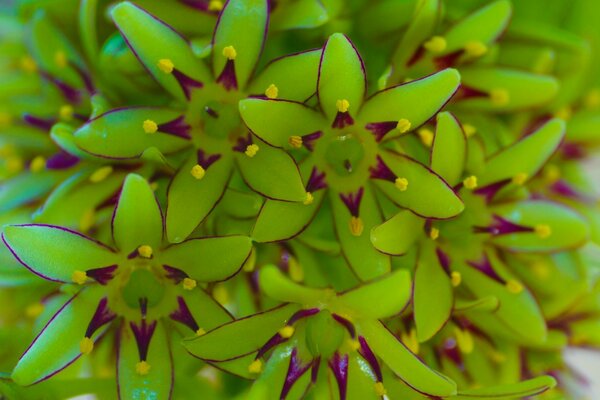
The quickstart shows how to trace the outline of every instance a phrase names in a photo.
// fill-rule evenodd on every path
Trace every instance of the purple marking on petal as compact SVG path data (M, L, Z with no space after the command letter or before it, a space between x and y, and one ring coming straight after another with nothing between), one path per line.
M458 366L462 366L463 362L458 346L454 338L450 338L445 341L443 345L442 354L445 356Z
M468 264L486 275L492 279L502 284L506 283L496 272L493 268L490 262L488 257L484 254L483 259L477 262L473 261L469 261Z
M86 338L91 338L94 333L101 327L106 324L112 321L116 316L107 306L107 298L105 297L100 300L100 301L94 314L91 320L88 325L85 335Z
M472 98L483 97L488 97L488 93L471 87L469 87L463 84L459 88L457 92L454 96L455 100L464 100Z
M136 249L132 251L132 252L128 254L127 258L129 259L133 259L139 256L139 253L137 247Z
M114 273L118 267L116 264L110 266L86 270L86 275L90 277L95 280L102 285L106 285L114 276Z
M569 160L573 160L582 159L586 157L587 153L584 147L577 143L563 142L559 148L559 150L563 157Z
M314 308L310 309L306 309L300 310L293 314L291 318L287 321L287 326L291 326L301 319L317 314L321 310L318 308Z
M360 335L358 339L361 346L359 352L364 359L368 362L373 372L377 378L377 381L382 382L383 379L382 376L380 365L376 357L369 346L365 338Z
M511 179L505 179L500 181L499 181L483 187L477 189L473 192L478 195L484 196L487 203L491 202L498 192L506 185L511 182ZM458 185L462 185L462 181L461 183Z
M175 284L179 284L184 279L188 277L187 273L177 268L166 265L163 265L163 269L168 273L165 275L168 279L172 279L175 283Z
M442 70L448 68L453 67L464 52L464 50L460 50L453 52L434 59L434 62L439 70Z
M345 400L346 398L347 387L348 369L348 355L341 356L336 352L331 359L328 364L334 375L338 384L339 394L340 400Z
M205 105L204 110L207 114L213 118L217 119L219 116L217 112L212 108L208 106L206 106Z
M369 168L370 173L370 177L374 179L379 179L394 182L397 177L385 163L381 157L377 155L377 162L376 166Z
M292 351L288 368L285 380L282 389L280 396L280 400L284 400L287 396L294 383L311 367L311 363L307 364L303 366L297 356L297 348L294 348Z
M47 158L49 159L46 162L46 168L54 170L67 169L75 165L79 162L79 158L66 152L62 150Z
M81 95L79 91L73 87L43 71L40 72L41 76L47 80L55 85L61 92L64 98L69 102L75 104L81 102Z
M561 196L574 199L583 202L593 203L594 199L589 196L582 193L577 190L564 180L559 180L551 185L550 190L555 193Z
M324 172L319 172L317 168L313 166L306 188L306 192L315 192L319 190L328 187L325 181L326 173Z
M221 158L221 154L213 154L209 155L205 153L202 149L198 149L197 152L197 163L201 166L206 170L211 165Z
M334 313L332 315L333 319L345 328L348 332L351 337L354 338L356 337L356 330L353 324L348 320Z
M95 94L96 90L92 82L92 80L89 74L76 64L70 62L69 64L78 74L83 82L85 87L87 91L90 95Z
M249 134L245 137L239 137L237 140L236 145L232 147L233 150L239 152L244 153L246 150L247 146L251 145L253 142L252 143L252 138L250 134Z
M145 319L147 314L148 299L145 297L140 297L139 300L140 310L142 319Z
M369 123L365 125L365 129L370 130L375 137L377 142L381 142L387 133L393 130L397 127L397 121L388 121L384 122Z
M472 230L476 233L488 233L495 236L517 233L524 232L531 232L535 230L533 228L517 224L497 215L493 215L494 222L490 226L484 227L474 226Z
M416 63L424 56L425 52L425 48L422 46L420 46L411 57L407 62L406 66L409 67L415 64Z
M212 14L217 14L220 12L216 11L211 11L209 8L209 1L207 0L179 0L181 3L191 8L193 8L202 12Z
M183 297L179 296L177 298L178 305L178 309L169 315L170 318L185 325L195 332L198 331L199 327L193 316L190 311Z
M234 60L227 60L226 64L221 73L215 82L222 84L224 88L228 91L233 90L237 90L238 86L237 80L235 72L235 67Z
M191 126L185 122L185 116L181 116L173 120L159 125L158 127L158 131L185 139L191 139L190 132Z
M153 321L152 323L148 325L146 320L142 318L140 326L133 322L130 322L130 327L135 337L138 349L138 352L140 361L144 361L147 359L147 355L151 339L157 325L157 321Z
M277 333L271 337L258 351L257 356L256 354L256 359L258 359L264 356L269 350L278 345L288 340L288 339L284 338L278 333Z
M311 383L315 384L317 382L318 374L321 362L321 357L319 356L314 359L313 360L311 368Z
M342 112L338 111L334 120L332 124L332 128L336 128L340 129L354 124L354 121L349 112Z
M436 254L439 262L442 267L446 272L446 273L450 274L450 267L451 261L448 255L448 254L443 251L438 247L436 249Z
M315 132L302 136L303 144L309 151L313 151L314 147L314 142L320 138L323 134L323 132L321 131L315 131Z
M357 217L359 216L360 205L364 191L364 187L360 187L355 193L350 193L345 195L340 193L339 195L342 201L350 212L352 216Z
M204 85L203 83L190 77L182 72L175 68L172 72L173 76L175 77L179 84L187 100L190 100L192 91L195 89L201 89Z
M34 116L30 114L23 114L23 121L29 125L33 127L37 128L46 132L48 132L57 121L56 119L50 118L46 119Z

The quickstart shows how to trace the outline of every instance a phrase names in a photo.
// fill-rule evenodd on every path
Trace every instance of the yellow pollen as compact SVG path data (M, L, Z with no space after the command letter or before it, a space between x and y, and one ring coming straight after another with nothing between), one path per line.
M403 192L407 190L408 188L409 183L407 179L405 178L397 177L399 178L396 178L394 183L397 189Z
M158 67L162 72L166 74L171 74L173 71L175 66L171 59L160 59L157 64Z
M524 289L522 284L519 282L515 280L511 279L506 282L506 288L510 293L517 294L521 293Z
M235 60L237 56L237 52L235 48L232 46L225 46L222 51L222 55L228 59L229 60Z
M46 164L46 159L42 156L36 156L31 162L29 167L31 172L36 173L41 171L45 168Z
M522 185L526 182L528 178L528 174L522 172L517 174L512 178L512 182L517 185L521 186Z
M60 119L64 121L71 121L73 118L74 110L72 106L70 105L64 105L60 107L59 112Z
M190 171L191 174L195 179L200 180L204 177L206 172L204 168L201 165L197 164L193 166Z
M347 112L350 106L350 104L348 100L346 99L341 99L336 101L336 107L338 111L343 113Z
M254 271L256 264L256 252L254 248L252 248L250 255L243 265L242 269L246 272L250 272Z
M261 371L262 373L262 361L258 359L255 359L248 367L248 372L254 374L259 374Z
M223 7L223 5L222 1L216 0L212 0L209 2L208 9L210 11L221 11Z
M278 96L278 89L276 85L272 84L270 84L268 88L265 91L265 96L270 99L276 99Z
M216 286L215 287L212 294L214 298L218 302L222 305L224 305L228 303L230 299L229 293L226 287L222 284Z
M79 270L75 270L72 274L71 276L71 280L75 283L82 285L86 282L87 278L87 273Z
M291 337L294 333L295 331L294 327L287 325L282 328L278 332L281 337L287 339Z
M539 278L543 280L547 279L549 277L550 271L550 270L546 263L541 261L538 261L532 265L532 269L534 274Z
M456 339L457 344L461 352L465 354L469 354L472 353L474 345L473 340L471 333L467 330L462 330L458 328L454 328L454 332Z
M600 107L600 89L595 88L589 91L587 95L585 96L584 100L584 104L586 108L591 109L596 109Z
M399 120L396 126L396 129L402 134L408 132L411 128L411 122L407 119L403 118Z
M259 150L259 146L255 144L251 144L247 146L245 152L246 155L251 158L255 156Z
M498 88L496 89L492 89L489 94L492 104L496 106L504 106L508 104L510 99L510 97L509 93L506 89Z
M80 352L85 355L91 353L94 347L94 342L90 339L92 338L84 337L80 342L79 346L80 348Z
M420 347L416 334L416 330L413 328L408 333L404 332L401 333L401 340L406 347L415 355L419 353Z
M445 38L441 36L434 36L429 39L429 40L425 42L423 46L429 51L433 53L439 53L443 52L446 48L447 46L447 42Z
M197 285L197 284L196 280L187 277L183 279L183 281L182 285L185 290L190 290L194 289Z
M11 156L7 158L6 157L5 165L9 173L16 173L22 171L24 166L23 160L20 157L16 156Z
M360 348L360 344L357 340L353 339L348 339L347 342L348 346L354 351L356 351Z
M151 246L147 245L140 245L137 250L140 256L144 258L152 258L153 254L153 250Z
M30 318L35 318L42 314L45 308L43 303L39 302L35 302L27 306L25 312L26 316Z
M4 111L0 111L0 128L4 128L10 126L10 125L12 122L12 115Z
M156 191L159 187L158 181L157 183L156 181L151 183L150 182L150 187L152 191Z
M37 69L37 65L33 59L33 58L29 56L26 56L22 58L20 62L20 66L23 71L31 73L36 71Z
M303 144L303 140L301 136L293 135L288 138L288 143L294 148L301 148Z
M454 287L458 287L461 284L462 280L462 275L457 271L452 271L450 277L452 286Z
M374 386L375 391L378 396L384 396L388 393L387 392L382 382L376 382Z
M89 178L90 182L94 183L98 183L104 180L111 174L113 170L113 166L104 166L99 168L92 173Z
M150 134L156 133L158 130L158 126L156 122L152 120L148 119L143 122L143 129L145 133Z
M463 124L463 129L466 136L469 137L473 136L477 131L477 130L473 125L466 123L467 124Z
M479 41L470 41L465 44L464 49L465 52L467 56L472 57L480 57L484 55L488 51L488 47L483 43Z
M491 350L488 354L493 361L497 363L502 363L506 361L506 356L500 352L499 352L495 350Z
M352 235L357 237L361 236L362 233L364 229L364 226L361 218L359 217L352 216L349 222L349 225L350 231Z
M432 227L429 233L429 235L432 240L436 240L439 236L439 229Z
M290 257L288 264L289 264L288 272L290 276L291 279L296 282L300 282L304 280L304 271L301 264L299 262L295 257Z
M135 369L137 374L143 376L148 374L151 368L150 364L144 360L137 363Z
M79 228L80 232L85 233L89 231L94 225L96 221L96 216L94 208L90 208L85 211L82 215L79 222Z
M410 77L406 77L403 81L403 83L408 83L413 81L414 79Z
M555 111L553 115L555 118L559 118L568 121L572 116L573 111L572 110L569 106L565 106Z
M67 59L66 54L62 51L57 51L54 55L54 61L56 65L60 68L65 68L67 65Z
M550 164L545 167L544 172L544 179L549 183L553 183L560 179L561 175L561 173L559 167L553 164Z
M551 227L548 225L544 224L540 224L535 227L535 232L541 239L545 239L551 236L552 232Z
M420 128L417 133L420 139L423 144L427 147L431 147L433 143L434 135L434 134L430 129L426 128Z
M477 188L478 185L476 176L473 175L468 177L463 180L463 184L466 189L472 190L476 188Z
M198 328L195 333L197 337L198 336L202 336L206 334L206 333L205 329L201 328Z

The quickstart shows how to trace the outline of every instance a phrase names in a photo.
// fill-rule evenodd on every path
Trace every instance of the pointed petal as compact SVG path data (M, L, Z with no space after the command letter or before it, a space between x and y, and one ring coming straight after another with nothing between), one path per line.
M317 304L321 301L324 302L332 293L325 289L320 289L303 286L293 281L282 273L278 268L272 265L266 265L259 271L259 285L262 291L268 296L279 301L308 305Z
M382 397L375 391L375 382L372 376L372 373L367 365L365 365L365 361L356 353L349 353L348 378L348 399L355 400L355 399L368 400L381 400Z
M29 172L20 174L12 178L4 180L0 189L0 212L6 212L20 206L37 200L42 197L52 189L52 188L68 175L64 172L46 171L41 171L35 174Z
M403 255L411 249L415 241L422 235L423 227L425 223L424 219L407 210L402 210L390 219L375 227L371 231L371 242L376 249L383 253L393 255Z
M328 16L326 8L320 1L310 0L301 0L287 4L283 7L275 7L271 14L271 27L275 30L282 30L301 29L314 28L322 25L328 21Z
M178 295L184 299L192 315L200 328L208 331L233 320L233 318L226 309L222 306L212 297L208 293L201 289L195 290L186 290L180 287L178 289Z
M456 185L462 177L466 162L467 150L467 146L466 137L457 119L451 114L447 112L443 112L437 115L437 123L436 130L432 146L430 167L452 186Z
M536 396L545 392L556 386L557 382L552 376L541 376L539 377L523 381L517 383L473 389L463 390L459 391L458 397L462 399L520 399L532 396Z

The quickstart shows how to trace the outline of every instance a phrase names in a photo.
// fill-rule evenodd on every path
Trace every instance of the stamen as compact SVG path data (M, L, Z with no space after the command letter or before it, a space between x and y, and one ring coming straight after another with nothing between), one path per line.
M402 332L401 335L401 340L404 345L414 354L416 355L419 353L420 349L420 345L417 339L416 331L413 327L409 332Z
M347 342L348 347L354 351L356 351L360 349L360 344L358 340L350 338L348 338L346 344Z
M200 165L197 164L193 166L190 172L193 177L197 180L201 180L205 175L205 169Z
M467 330L463 330L459 328L455 328L454 333L456 338L456 342L461 352L465 354L469 354L472 353L474 346L473 339L471 333Z
M322 136L322 131L318 131L302 136L303 141L303 145L309 150L312 151L314 146L314 142Z
M338 128L343 128L354 123L353 119L348 112L350 105L349 101L346 99L340 99L336 101L337 114L331 127Z
M512 178L512 183L514 183L516 185L521 186L527 181L528 177L528 176L526 173L522 172L517 174Z
M36 156L31 162L29 168L32 173L36 173L42 171L46 166L46 159L42 156Z
M276 99L278 96L278 89L276 85L272 84L265 90L265 96L270 99Z
M319 190L327 187L325 180L326 173L319 172L317 168L313 167L306 187L306 191L311 193L311 194Z
M145 133L150 134L156 133L158 130L158 126L156 122L152 120L148 119L143 122L143 128Z
M320 312L320 308L314 308L310 309L306 309L298 311L294 314L292 316L287 322L287 325L292 325L296 322L304 318L306 318L316 314Z
M356 336L356 330L352 322L349 320L337 314L332 314L333 319L347 330L351 338L355 338Z
M56 65L60 68L65 68L68 64L68 63L66 55L63 51L56 51L54 55L54 61Z
M223 9L223 5L222 1L216 0L212 0L209 2L208 9L210 11L214 11L218 12L222 10Z
M205 329L202 328L198 328L195 333L196 333L196 336L202 336L206 334L206 333Z
M95 211L92 207L91 209L87 209L82 215L79 221L79 231L83 233L87 233L94 225L96 221L96 216Z
M300 361L297 355L297 348L294 348L292 351L288 368L282 389L279 399L286 399L287 395L294 384L312 365L312 363L302 366Z
M423 44L423 47L427 50L433 53L439 53L443 52L446 48L447 46L447 42L445 38L441 36L434 36L431 38Z
M113 171L113 167L111 166L104 166L97 169L90 175L89 180L90 182L94 183L98 183L106 179Z
M335 377L338 384L339 394L339 400L346 400L347 387L348 369L348 355L341 356L336 352L330 360L329 362L329 366L333 373Z
M362 219L359 217L352 216L349 222L349 228L352 235L358 237L362 235L364 229L364 225Z
M313 203L314 199L314 197L311 192L306 192L306 196L303 202L304 205L309 205Z
M358 217L360 208L360 205L364 191L364 187L360 187L357 191L347 194L340 194L340 198L352 216Z
M506 282L506 288L510 293L517 294L521 293L524 289L523 285L519 282L515 280L511 279Z
M251 144L247 146L244 153L249 157L251 158L255 156L259 150L259 146L255 144Z
M190 290L194 289L197 285L197 281L188 277L187 277L183 279L183 281L182 285L185 290Z
M399 177L395 179L395 186L402 192L406 191L408 187L409 182L408 181L406 178L401 178Z
M465 44L464 49L466 55L470 57L475 58L480 57L487 53L488 49L488 47L483 43L479 41L470 41Z
M82 285L86 282L87 278L87 273L79 270L75 270L72 274L71 276L71 280L75 283L81 285Z
M544 280L548 278L550 273L550 270L548 266L545 262L541 261L536 261L531 267L534 274L539 278L543 280Z
M553 116L556 118L559 118L564 120L567 121L572 118L573 110L568 106L564 106L566 107L561 108L554 112Z
M387 392L382 382L380 381L379 381L375 383L374 388L375 391L378 396L382 397L386 395L387 393Z
M544 179L549 183L553 183L559 180L561 176L561 172L559 167L554 164L548 164L544 169Z
M373 123L369 123L365 125L365 129L370 130L375 137L377 142L381 142L386 135L391 131L395 129L400 130L402 134L403 132L401 131L402 125L399 120L398 122L394 121L378 122ZM407 131L411 128L409 127Z
M426 128L420 128L417 133L420 139L423 144L427 147L431 147L433 143L434 135L434 134L430 129Z
M301 136L293 135L288 138L288 142L292 147L297 149L302 147L303 143L303 140Z
M540 225L535 226L534 231L535 229L535 232L541 239L545 239L551 236L552 232L551 227L548 225L544 224L540 224Z
M104 296L99 302L95 312L87 327L84 338L80 342L80 351L84 354L88 354L93 350L94 342L90 339L93 335L99 328L108 323L112 321L117 316L111 312L107 306L108 299Z
M430 229L429 236L432 240L436 240L439 236L439 229L433 227Z
M462 125L463 129L464 132L467 138L468 138L474 135L477 131L476 127L470 124L466 123Z
M173 71L175 66L171 59L160 59L157 64L158 68L163 72L166 74L171 74Z
M139 255L144 258L150 259L153 255L153 250L151 246L147 245L140 245L137 250Z
M35 318L42 314L45 308L44 304L41 302L36 302L27 306L25 310L25 315L29 318Z
M148 374L151 368L150 364L145 361L144 359L136 364L135 370L138 375L144 376Z
M409 131L411 127L411 122L407 119L403 118L399 120L396 126L396 128L401 134L405 133Z
M291 256L289 260L289 265L288 272L291 279L295 282L302 282L304 279L304 271L301 264L300 263L295 257Z
M188 307L183 297L179 296L177 298L178 308L168 316L173 320L182 323L193 331L197 333L201 329L198 325Z
M294 335L295 330L293 326L286 325L278 331L279 335L283 338L288 339Z
M463 184L466 189L472 190L478 187L477 177L473 175L468 177L463 180Z
M189 132L192 127L185 121L185 117L182 115L173 120L167 122L157 126L157 130L161 132L165 133L185 139L190 139L191 137ZM182 85L182 87L185 92L187 97L189 98L190 91L190 87Z
M73 107L70 105L64 105L60 107L59 112L60 119L64 121L70 121L73 119L74 111Z
M504 106L508 104L510 100L510 96L508 91L506 89L498 88L490 91L489 96L491 101L493 105L498 106Z
M80 348L80 352L85 355L91 353L94 347L94 342L88 337L84 337L80 342L79 346Z
M23 71L27 72L32 73L37 71L37 65L34 60L31 56L24 56L20 61L20 66Z
M252 374L258 374L262 372L262 361L259 359L255 359L248 367L248 372Z
M462 276L460 272L456 271L452 271L450 276L451 280L451 283L453 287L457 287L461 284L462 280Z
M592 109L590 110L597 109L600 105L600 89L595 88L595 89L590 90L588 94L585 96L584 100L584 104L587 109Z
M95 280L102 285L106 285L114 277L114 273L117 269L119 267L115 264L116 265L112 265L104 267L87 270L86 273L87 277L91 278Z
M228 59L229 60L235 60L237 56L237 52L235 48L232 46L225 46L222 51L222 55Z
M173 280L175 284L179 284L185 278L189 276L182 270L167 265L163 265L163 269L167 272L165 276L169 279Z
M143 317L141 321L141 325L138 327L134 322L130 322L130 326L136 340L140 362L139 365L147 360L147 354L151 339L155 330L158 321L153 321L149 326L147 323L144 312L141 313ZM142 375L144 374L143 372L147 373L150 367L146 362L146 365L142 365L142 372L139 372L136 365L136 372Z

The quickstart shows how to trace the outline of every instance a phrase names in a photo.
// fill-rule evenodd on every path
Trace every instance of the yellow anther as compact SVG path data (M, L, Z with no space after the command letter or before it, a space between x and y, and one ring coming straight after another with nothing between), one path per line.
M25 310L25 315L30 318L35 318L42 314L45 308L43 303L39 302L35 302L27 306Z
M423 144L427 147L431 147L433 143L434 135L433 131L427 128L420 128L417 133L420 139Z
M502 353L495 350L491 350L488 354L493 361L497 363L502 363L506 361L506 356Z
M303 202L304 205L309 205L313 203L314 199L314 197L311 192L306 192L306 194L305 198Z
M288 138L288 143L294 148L301 148L303 144L303 140L301 136L293 135Z
M527 174L523 172L519 172L521 173L517 173L512 179L512 183L516 184L514 185L522 186L526 182L528 178L528 174Z
M159 187L159 183L156 181L151 183L150 182L150 186L151 190L155 192Z
M229 303L230 298L229 293L226 287L222 284L215 286L212 293L214 299L222 305Z
M462 276L460 272L456 271L452 271L450 275L450 277L451 283L453 287L457 287L461 284L462 280Z
M336 101L336 107L338 111L343 113L347 112L350 106L350 104L348 100L346 99L341 99Z
M9 173L17 173L23 170L24 166L23 160L18 156L10 156L6 158L5 163L6 168Z
M401 340L406 347L414 354L418 354L420 350L420 346L418 341L417 338L416 331L413 327L408 333L406 332L402 332L401 335Z
M463 180L463 184L466 189L472 190L478 187L477 177L473 175L468 177Z
M360 343L355 339L348 339L347 341L348 347L354 351L357 351L359 348L360 350Z
M228 59L229 60L235 60L236 56L237 58L237 53L236 49L232 46L225 46L222 51L222 55Z
M405 79L404 77L403 83L408 83L413 81L414 79L411 77L406 77Z
M508 91L506 89L498 88L496 89L492 89L489 94L491 103L496 106L504 106L508 104L510 100L510 96Z
M549 183L553 183L559 180L561 176L561 172L559 167L554 164L548 164L544 169L544 179Z
M160 59L157 64L158 67L162 72L166 74L171 74L173 71L175 66L171 59Z
M89 180L90 182L94 183L98 183L104 180L111 174L113 170L113 166L104 166L97 169L90 175Z
M79 228L80 232L85 233L87 233L94 225L96 221L96 214L94 209L90 208L85 211L84 212L81 217L79 223Z
M399 120L396 126L396 129L402 134L408 132L411 128L411 122L407 119L403 118Z
M469 137L473 136L477 131L476 127L470 124L466 123L464 124L463 125L463 129L466 136Z
M202 336L206 334L206 333L205 329L201 328L198 328L195 333L197 337L198 336Z
M197 164L193 166L190 171L191 174L195 179L200 180L204 177L206 172L204 168L201 165Z
M600 107L600 89L595 88L589 91L587 95L585 96L584 100L584 104L586 108L591 109L596 109Z
M248 372L254 374L259 374L261 371L262 373L262 361L258 359L255 359L248 367Z
M255 144L251 144L247 146L245 152L246 155L251 158L255 156L259 150L259 146Z
M537 261L539 262L535 262L532 266L532 270L535 275L540 279L544 280L548 278L550 274L550 269L546 263L542 261Z
M197 285L197 284L196 280L187 277L183 279L182 285L185 290L190 290L194 289Z
M278 96L278 89L276 85L272 84L270 84L268 88L265 91L265 96L270 99L276 99Z
M150 364L144 360L137 363L135 369L137 374L143 376L148 374L151 368Z
M559 118L564 120L567 121L572 117L573 112L571 108L572 107L566 106L556 110L553 114L554 118Z
M54 61L56 65L60 68L63 68L67 66L67 59L66 54L62 51L57 51L54 55Z
M92 339L87 337L84 337L80 342L79 346L80 348L80 352L85 355L91 353L94 347L94 343Z
M535 232L540 238L545 239L551 236L552 232L551 227L548 225L544 224L540 224L535 227Z
M465 44L464 49L466 55L470 57L480 57L484 55L488 51L488 47L483 43L479 41L470 41Z
M364 229L364 226L361 218L359 217L352 216L349 222L349 225L350 231L352 235L357 237L361 236L362 233Z
M409 183L407 179L402 177L398 177L397 179L396 177L394 184L398 190L402 191L403 192L407 190L408 188Z
M439 236L439 229L433 227L430 229L429 236L432 240L436 240Z
M12 115L7 112L3 111L0 111L0 128L2 128L10 126L12 122Z
M461 352L465 354L469 354L472 353L474 346L473 339L471 333L467 330L463 330L458 328L454 328L454 332L456 339L457 344Z
M443 52L446 48L447 46L447 42L445 38L441 36L433 36L427 41L423 45L425 49L433 53L439 53Z
M278 332L281 337L286 339L291 338L295 331L294 327L287 325L282 328Z
M72 273L71 278L71 280L75 283L82 285L87 281L87 276L86 272L78 270L76 270Z
M71 121L73 118L74 110L72 106L70 105L64 105L60 107L59 112L60 119L64 121Z
M524 289L522 284L515 280L511 279L506 282L506 288L510 293L517 294L521 293Z
M31 172L36 173L42 171L46 166L46 159L42 156L36 156L31 162L29 168Z
M20 61L20 66L23 71L31 73L36 71L37 69L37 65L32 57L28 56L24 56Z
M304 271L301 264L299 262L295 257L290 257L289 261L288 262L288 272L290 276L291 279L295 282L302 282L304 279Z
M209 2L208 9L210 11L221 11L223 7L223 5L222 1L216 0L212 0Z
M137 250L140 256L144 258L152 258L153 254L153 250L151 246L147 245L140 245Z
M150 134L156 133L158 130L158 126L156 122L152 120L148 119L143 122L143 129L145 133Z
M250 272L254 271L256 264L256 252L254 248L252 248L250 255L243 265L242 268L244 272Z
M386 395L387 393L387 392L382 382L376 382L374 386L375 391L377 395L381 397Z

